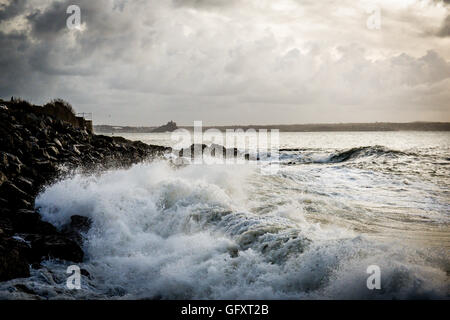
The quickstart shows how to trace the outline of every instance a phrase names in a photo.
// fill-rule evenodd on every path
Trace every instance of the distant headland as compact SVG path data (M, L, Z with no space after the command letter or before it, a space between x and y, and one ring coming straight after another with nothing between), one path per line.
M397 123L386 122L364 123L334 123L312 124L271 125L219 126L204 126L202 130L207 130L213 128L223 131L230 129L242 129L244 130L253 129L257 130L262 129L272 130L277 129L281 132L328 132L377 131L450 131L450 122L419 122ZM175 122L171 121L164 125L159 127L143 126L138 127L130 126L96 125L94 127L95 132L102 133L141 133L164 132L171 132L179 128L193 130L193 126L177 126Z

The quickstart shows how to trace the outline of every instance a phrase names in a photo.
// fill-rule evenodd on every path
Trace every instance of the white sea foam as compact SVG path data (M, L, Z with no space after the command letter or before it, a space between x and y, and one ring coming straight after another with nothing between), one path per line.
M83 276L82 291L70 291L64 288L66 263L51 261L44 263L46 269L32 270L32 277L26 281L38 295L53 298L218 298L222 299L269 298L393 298L431 297L444 298L448 295L447 275L448 259L433 253L425 253L359 235L348 226L331 223L335 218L332 212L341 210L317 196L293 189L300 181L293 172L281 171L275 176L259 175L257 166L216 166L192 165L176 169L165 162L156 162L90 176L78 174L49 186L37 199L36 203L44 219L59 227L69 222L73 214L91 217L93 224L84 241L86 260L81 266L90 272L91 278ZM366 267L372 264L379 265L382 271L382 291L369 291L366 286ZM313 218L323 216L326 211L329 217L328 222ZM8 297L20 297L23 293L13 291ZM0 285L0 293L7 286L19 280ZM318 212L311 216L310 207ZM356 215L357 209L349 212Z

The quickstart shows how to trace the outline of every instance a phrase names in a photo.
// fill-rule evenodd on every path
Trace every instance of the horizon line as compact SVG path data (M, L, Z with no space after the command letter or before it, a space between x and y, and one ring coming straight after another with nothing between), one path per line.
M236 124L214 125L201 125L204 127L255 127L267 126L270 127L281 126L303 126L310 125L308 126L317 125L362 125L385 124L450 124L450 121L417 121L399 122L377 121L375 122L331 122L309 123L302 123L280 124ZM120 127L149 128L158 127L162 125L126 125L104 124L94 124L94 126L105 126ZM192 125L177 125L179 128L194 127L193 123ZM164 125L168 123L162 124Z

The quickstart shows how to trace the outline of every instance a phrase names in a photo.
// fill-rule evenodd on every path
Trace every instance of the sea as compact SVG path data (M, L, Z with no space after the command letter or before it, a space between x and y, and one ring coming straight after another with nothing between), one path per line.
M279 153L277 158L241 163L176 163L175 155L134 165L130 168L90 173L75 171L45 188L36 199L36 206L44 220L60 228L69 222L72 215L86 216L92 220L92 227L84 236L85 261L77 265L82 271L79 290L67 286L69 261L46 260L40 269L32 269L30 278L9 280L0 284L0 299L450 299L450 132L397 131L391 132L279 132ZM124 138L173 147L175 143L170 133L122 134ZM263 168L276 162L277 170L268 171ZM25 285L31 290L17 290L17 284Z

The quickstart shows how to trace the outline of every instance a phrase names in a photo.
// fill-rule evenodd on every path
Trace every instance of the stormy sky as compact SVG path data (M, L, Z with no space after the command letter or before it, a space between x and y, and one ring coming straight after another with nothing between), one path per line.
M207 125L240 124L401 121L450 121L450 0L379 0L375 1L341 0L160 0L156 1L108 0L65 1L47 0L0 0L0 97L20 96L38 105L56 97L70 101L78 112L93 112L96 124L139 125L157 125L172 120L184 125L192 125L194 120L201 120ZM70 30L65 21L71 16L65 12L70 4L81 8L81 26Z

